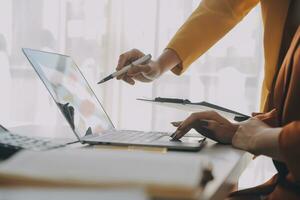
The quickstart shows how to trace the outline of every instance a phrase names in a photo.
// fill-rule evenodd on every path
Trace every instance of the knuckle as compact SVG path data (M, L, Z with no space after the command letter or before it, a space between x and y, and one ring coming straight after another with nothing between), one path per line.
M135 48L131 49L131 52L139 52L139 50Z
M131 52L139 54L141 54L141 51L135 48L134 47L131 51Z
M137 57L141 57L141 56L145 55L143 52L135 48L132 48L134 49L130 49L132 50L130 51L133 55Z
M125 58L125 53L124 53L120 55L119 56L119 60L121 60Z
M219 113L215 112L217 111L212 110L211 111L207 111L207 115L213 118L216 118L220 116Z

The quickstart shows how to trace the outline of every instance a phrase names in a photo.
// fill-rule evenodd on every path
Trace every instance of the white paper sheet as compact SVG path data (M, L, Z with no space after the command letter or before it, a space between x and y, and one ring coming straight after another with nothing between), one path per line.
M56 150L41 152L32 152L28 151L20 152L12 158L0 164L0 174L11 174L51 180L78 181L84 181L90 183L132 183L149 184L173 186L195 187L198 185L204 160L198 154L176 153L170 153L164 154L148 152L136 152L112 150L65 149L67 150Z

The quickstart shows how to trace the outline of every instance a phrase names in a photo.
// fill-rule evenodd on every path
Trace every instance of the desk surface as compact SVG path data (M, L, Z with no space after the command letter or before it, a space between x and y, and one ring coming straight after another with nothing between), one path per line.
M201 196L201 199L209 200L216 199L224 199L228 193L232 190L233 186L237 183L238 178L247 165L251 159L251 155L241 150L235 149L228 145L223 145L217 144L212 141L208 140L207 144L201 151L197 152L186 152L188 153L199 154L199 156L206 158L212 163L212 168L213 172L214 180L209 183L205 188ZM25 134L29 136L49 137L58 136L61 138L68 138L68 140L77 140L69 127L60 128L35 126L31 125L27 125L18 127L10 128L11 131L21 134ZM85 146L78 143L71 146L77 148Z

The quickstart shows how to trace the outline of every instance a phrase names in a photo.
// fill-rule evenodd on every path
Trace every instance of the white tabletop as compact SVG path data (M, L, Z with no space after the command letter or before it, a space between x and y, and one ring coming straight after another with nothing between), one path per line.
M186 152L189 154L196 154L209 160L212 164L212 170L214 178L211 182L208 183L203 192L200 199L210 200L215 199L224 199L227 195L232 189L233 185L237 183L238 178L247 165L251 159L251 154L231 147L230 145L225 145L217 144L209 139L207 144L201 151L197 152ZM55 138L66 138L70 141L76 141L76 137L74 135L72 131L69 127L44 127L32 125L26 125L22 126L10 128L11 131L19 134L23 134L28 136L51 137L55 136ZM78 148L86 146L79 143L72 146Z

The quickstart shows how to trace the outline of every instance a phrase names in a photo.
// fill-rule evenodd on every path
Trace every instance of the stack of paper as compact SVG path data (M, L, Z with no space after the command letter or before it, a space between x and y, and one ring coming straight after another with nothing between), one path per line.
M174 153L163 154L147 152L137 152L110 150L67 149L65 150L57 150L41 152L34 152L24 151L19 153L10 159L0 164L0 184L5 185L56 186L74 186L97 187L124 187L133 186L144 187L150 195L162 197L166 196L171 197L173 196L189 198L193 198L199 194L199 183L203 166L203 161L198 154Z

